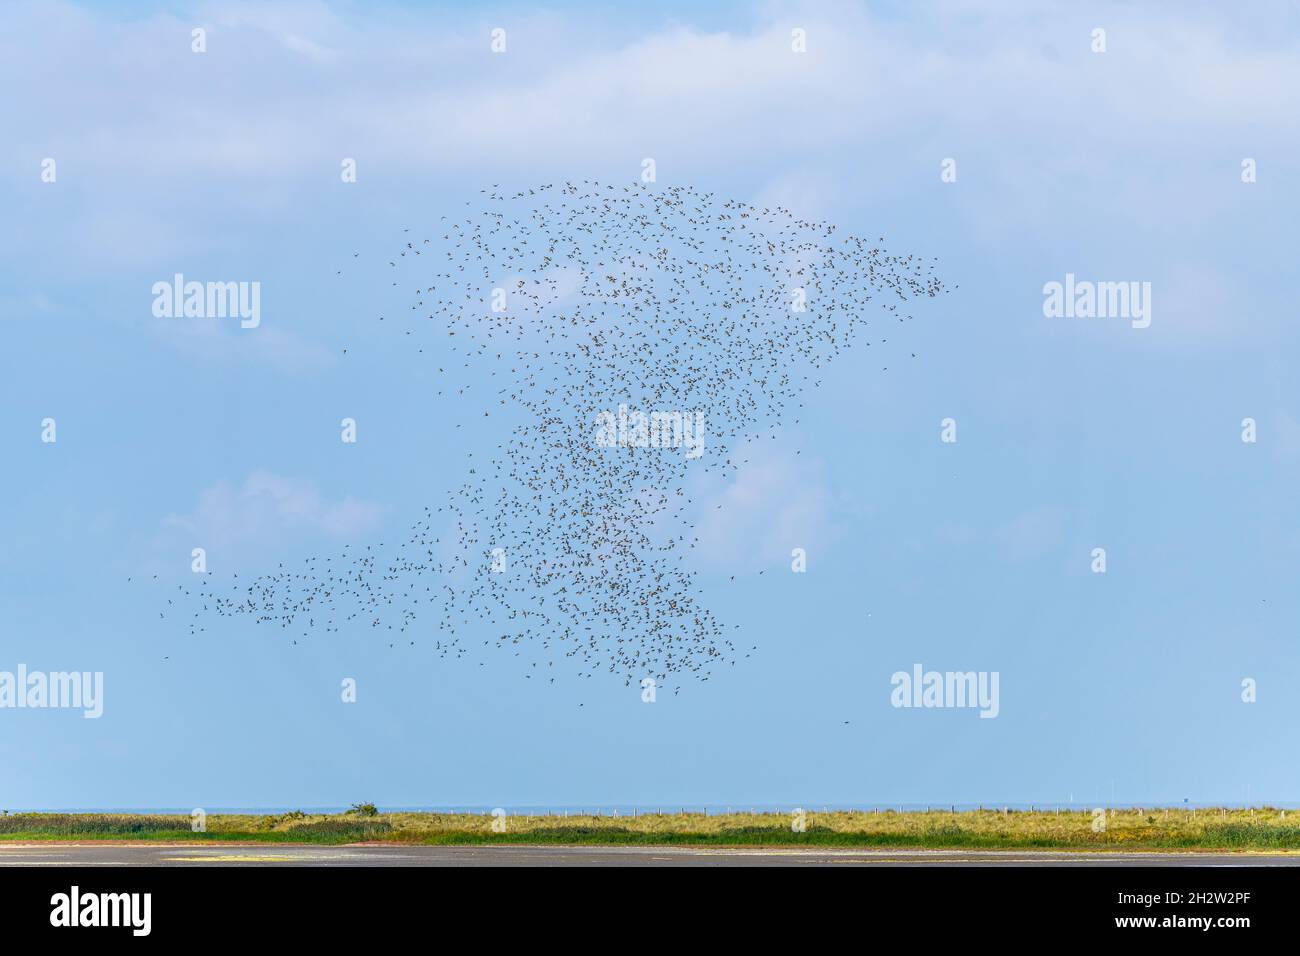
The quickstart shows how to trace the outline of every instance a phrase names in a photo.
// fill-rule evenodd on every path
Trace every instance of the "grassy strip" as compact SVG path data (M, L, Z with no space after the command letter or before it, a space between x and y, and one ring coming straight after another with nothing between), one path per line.
M380 840L392 835L393 827L389 821L348 815L309 818L301 814L275 816L225 818L235 826L214 826L201 832L193 832L189 818L161 815L82 814L19 814L0 816L0 841L79 840L147 840L165 842L242 841L247 842L336 844Z
M31 843L55 841L80 842L102 841L176 843L245 843L337 845L385 839L385 834L375 835L359 832L351 836L336 834L325 835L305 833L263 832L252 831L194 832L187 830L153 830L131 833L17 831L0 834L0 843Z
M59 840L125 840L157 842L221 842L337 844L369 842L452 845L529 844L639 846L736 846L1124 850L1300 850L1300 817L1289 818L1281 811L1111 811L1102 830L1095 830L1091 813L1002 813L994 811L959 813L807 813L805 832L792 832L789 816L781 814L657 814L628 817L507 816L505 832L494 832L490 815L427 813L247 816L209 816L204 832L193 832L187 817L156 815L92 814L0 814L0 842Z
M668 831L659 833L605 828L544 828L503 833L447 832L415 837L398 833L392 841L437 845L507 845L734 846L962 849L1055 849L1128 851L1189 850L1300 850L1300 831L1288 827L1282 834L1267 828L1252 830L1236 826L1207 828L1201 836L1186 834L1112 838L1104 834L1078 838L1014 833L981 833L948 829L917 832L840 832L816 827L799 834L782 828L737 828L711 832Z

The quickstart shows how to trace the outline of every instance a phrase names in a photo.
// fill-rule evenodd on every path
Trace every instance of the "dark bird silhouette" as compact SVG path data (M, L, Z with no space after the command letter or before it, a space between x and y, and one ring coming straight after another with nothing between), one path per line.
M457 213L443 216L426 238L402 239L385 272L411 296L405 316L379 315L366 334L386 337L425 364L432 407L501 436L490 457L467 455L463 482L414 517L401 540L311 556L220 590L208 575L184 595L197 605L190 632L200 634L211 617L247 617L258 624L308 628L300 635L381 632L392 649L426 645L440 658L461 659L482 648L519 658L526 677L567 667L580 680L604 673L637 688L645 676L677 693L683 680L707 682L717 666L741 658L725 625L707 608L692 558L701 508L689 490L699 474L734 480L748 447L798 420L807 389L820 387L822 369L856 343L889 352L889 337L874 337L872 322L907 322L902 304L946 291L930 265L914 255L890 255L880 242L840 234L832 224L802 219L781 206L761 207L686 187L611 186L583 180L505 193L493 186Z

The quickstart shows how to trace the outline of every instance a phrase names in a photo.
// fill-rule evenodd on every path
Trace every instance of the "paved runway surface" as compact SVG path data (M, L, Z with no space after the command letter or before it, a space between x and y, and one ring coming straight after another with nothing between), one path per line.
M230 866L253 865L286 866L731 866L814 865L1002 866L1011 865L1054 866L1229 866L1300 865L1300 854L1146 853L1070 853L1047 851L972 851L950 850L663 848L524 846L341 846L121 844L0 844L0 866Z

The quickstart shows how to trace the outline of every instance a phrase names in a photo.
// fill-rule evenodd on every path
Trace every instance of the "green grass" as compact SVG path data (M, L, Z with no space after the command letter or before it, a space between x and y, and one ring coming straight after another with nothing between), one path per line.
M226 841L339 844L383 839L392 835L392 823L374 818L361 819L349 814L327 817L296 813L275 816L211 817L206 832L192 832L190 817L155 815L93 814L0 814L0 841L19 842L30 840L140 840L165 842Z
M806 832L792 832L789 814L651 814L635 816L509 816L503 832L493 832L493 817L478 814L378 813L369 805L358 805L356 811L334 815L309 815L299 812L274 815L210 815L204 832L192 833L188 816L93 814L0 814L0 841L93 840L342 844L369 841L449 845L518 844L664 846L742 846L1014 849L1300 851L1300 815L1266 808L1250 810L1125 810L1108 813L1104 831L1094 831L1092 813L971 811L962 813L808 812Z

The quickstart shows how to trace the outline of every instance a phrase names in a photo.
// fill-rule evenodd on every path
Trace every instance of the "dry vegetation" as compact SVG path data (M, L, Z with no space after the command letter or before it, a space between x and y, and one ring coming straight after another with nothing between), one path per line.
M101 814L0 814L0 840L107 839L337 843L376 841L431 843L696 844L820 846L1119 849L1300 850L1300 815L1272 808L1245 810L1124 809L1107 813L1104 830L1095 830L1092 812L1034 812L990 810L959 812L807 812L805 832L793 833L790 814L768 813L749 814L654 813L632 816L508 815L504 832L494 832L492 816L484 814L394 813L349 812L344 814L208 815L205 832L192 833L189 816Z

